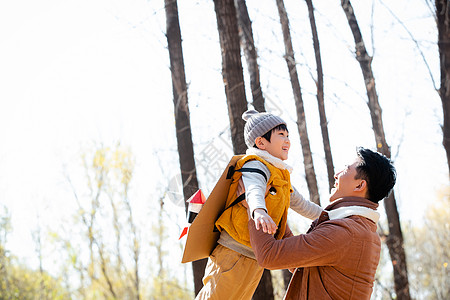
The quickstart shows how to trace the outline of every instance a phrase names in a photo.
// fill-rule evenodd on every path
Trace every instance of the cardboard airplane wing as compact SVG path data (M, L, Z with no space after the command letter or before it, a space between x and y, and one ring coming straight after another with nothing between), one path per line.
M200 211L190 226L188 232L184 252L182 259L182 263L186 263L208 257L215 247L220 235L220 232L214 231L216 221L225 208L229 188L231 184L231 176L227 176L229 175L230 166L234 170L235 163L244 155L237 155L232 157L220 178Z

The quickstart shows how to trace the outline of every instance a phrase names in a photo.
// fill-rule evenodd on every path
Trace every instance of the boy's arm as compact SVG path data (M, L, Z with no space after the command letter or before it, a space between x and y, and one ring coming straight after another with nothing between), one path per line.
M271 218L267 213L267 210L265 204L265 198L267 186L267 180L270 176L270 172L264 164L258 161L249 161L242 166L246 168L255 168L263 171L266 175L266 178L261 174L254 172L242 172L242 179L244 184L246 197L251 216L255 223L255 227L259 230L261 227L265 233L274 234L278 228Z
M270 176L270 172L266 166L262 163L258 161L254 160L255 161L250 161L244 164L243 167L248 168L252 168L262 170L266 175L266 179L262 174L253 172L242 172L242 179L244 184L245 190L246 198L250 211L253 215L254 211L259 208L267 211L265 203L265 193L267 185L267 180Z
M292 186L293 190L291 194L290 203L290 208L294 210L296 212L305 217L313 220L319 217L319 216L323 210L320 206L312 202L307 200L296 190L294 186Z

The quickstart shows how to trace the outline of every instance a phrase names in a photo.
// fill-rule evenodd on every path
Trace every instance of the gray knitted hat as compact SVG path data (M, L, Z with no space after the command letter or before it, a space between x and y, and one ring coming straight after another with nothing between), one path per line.
M246 144L248 148L252 148L255 143L255 139L263 135L279 125L284 124L286 125L286 122L279 117L268 113L260 113L255 110L248 110L242 114L242 118L246 123L244 129L244 139Z

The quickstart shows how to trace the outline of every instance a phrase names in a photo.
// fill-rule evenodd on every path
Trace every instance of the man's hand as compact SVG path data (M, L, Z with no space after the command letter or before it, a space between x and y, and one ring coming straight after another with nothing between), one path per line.
M259 208L254 210L254 220L256 228L258 231L261 227L265 233L274 234L275 234L278 228L277 226L272 219L267 213L264 209L259 209Z

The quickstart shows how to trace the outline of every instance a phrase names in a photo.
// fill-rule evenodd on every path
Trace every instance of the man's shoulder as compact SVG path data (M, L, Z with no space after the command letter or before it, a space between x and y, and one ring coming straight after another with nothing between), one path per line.
M370 220L362 216L356 215L353 215L340 219L327 220L323 222L318 224L316 228L321 228L325 230L333 231L333 236L338 236L344 239L349 238L361 240L379 240L379 237L376 231L377 225Z

